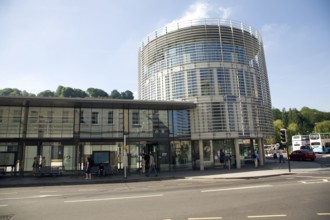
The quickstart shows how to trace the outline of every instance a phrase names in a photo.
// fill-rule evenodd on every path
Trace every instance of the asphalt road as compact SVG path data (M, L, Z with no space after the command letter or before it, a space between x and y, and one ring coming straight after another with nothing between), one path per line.
M276 219L291 220L295 219L305 220L330 219L330 169L323 171L294 175L245 180L197 179L171 180L152 182L146 182L67 186L29 187L21 188L10 188L0 189L0 219L45 220L83 219L142 220L190 220L241 219Z

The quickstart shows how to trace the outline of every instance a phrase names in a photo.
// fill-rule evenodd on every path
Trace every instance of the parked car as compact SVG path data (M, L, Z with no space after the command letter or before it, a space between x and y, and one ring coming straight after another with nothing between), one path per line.
M314 152L310 150L304 149L300 150L293 151L290 155L290 160L309 160L314 161L316 158L316 156Z

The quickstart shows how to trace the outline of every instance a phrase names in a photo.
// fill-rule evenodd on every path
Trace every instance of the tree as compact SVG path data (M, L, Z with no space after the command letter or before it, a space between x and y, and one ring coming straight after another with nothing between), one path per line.
M126 90L126 91L121 93L121 98L124 99L128 99L133 100L134 98L134 96L132 92L128 90Z
M121 99L121 94L117 91L119 90L113 90L110 95L109 98L114 99Z
M22 92L19 90L15 88L14 89L10 88L7 88L0 90L0 95L3 96L22 96Z
M100 89L92 88L88 88L87 91L88 96L92 98L107 98L109 97L108 93L107 93L104 91Z
M63 88L62 93L63 97L74 97L74 89L70 87L64 87L64 90Z
M289 118L288 113L285 109L285 107L282 111L282 117L283 127L287 127L289 123Z
M49 90L46 90L37 94L38 97L55 97L55 93Z
M321 121L323 122L316 123L315 127L314 128L314 132L319 133L329 133L330 131L330 121Z
M288 127L287 128L287 145L292 145L292 136L294 136L294 135L299 133L298 130L298 125L295 123L290 123Z
M281 119L282 119L283 115L282 117L282 112L278 109L277 108L273 108L273 116L274 120Z
M84 91L80 89L74 89L73 93L73 97L85 98L88 97L88 94Z
M63 94L64 87L60 85L57 87L56 93L55 91L55 96L58 97L64 97Z
M278 119L279 120L275 120L273 123L274 126L275 140L276 143L280 143L280 137L279 132L280 134L280 129L284 128L284 125L282 120Z

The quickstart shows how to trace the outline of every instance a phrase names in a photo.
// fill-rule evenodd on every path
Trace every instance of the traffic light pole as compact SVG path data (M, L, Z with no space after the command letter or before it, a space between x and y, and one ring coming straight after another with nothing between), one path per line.
M289 158L290 152L289 154L289 149L286 144L287 142L287 133L285 128L281 128L283 129L280 129L280 138L281 142L286 150L287 153L288 165L289 172L291 172L290 161L290 156Z
M288 167L290 173L291 171L290 160L289 153L289 149L285 143L284 146L286 149L287 155Z

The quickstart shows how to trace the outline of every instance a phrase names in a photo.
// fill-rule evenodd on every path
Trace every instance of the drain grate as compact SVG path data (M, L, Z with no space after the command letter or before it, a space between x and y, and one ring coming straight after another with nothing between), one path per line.
M0 220L9 220L15 215L0 215Z

